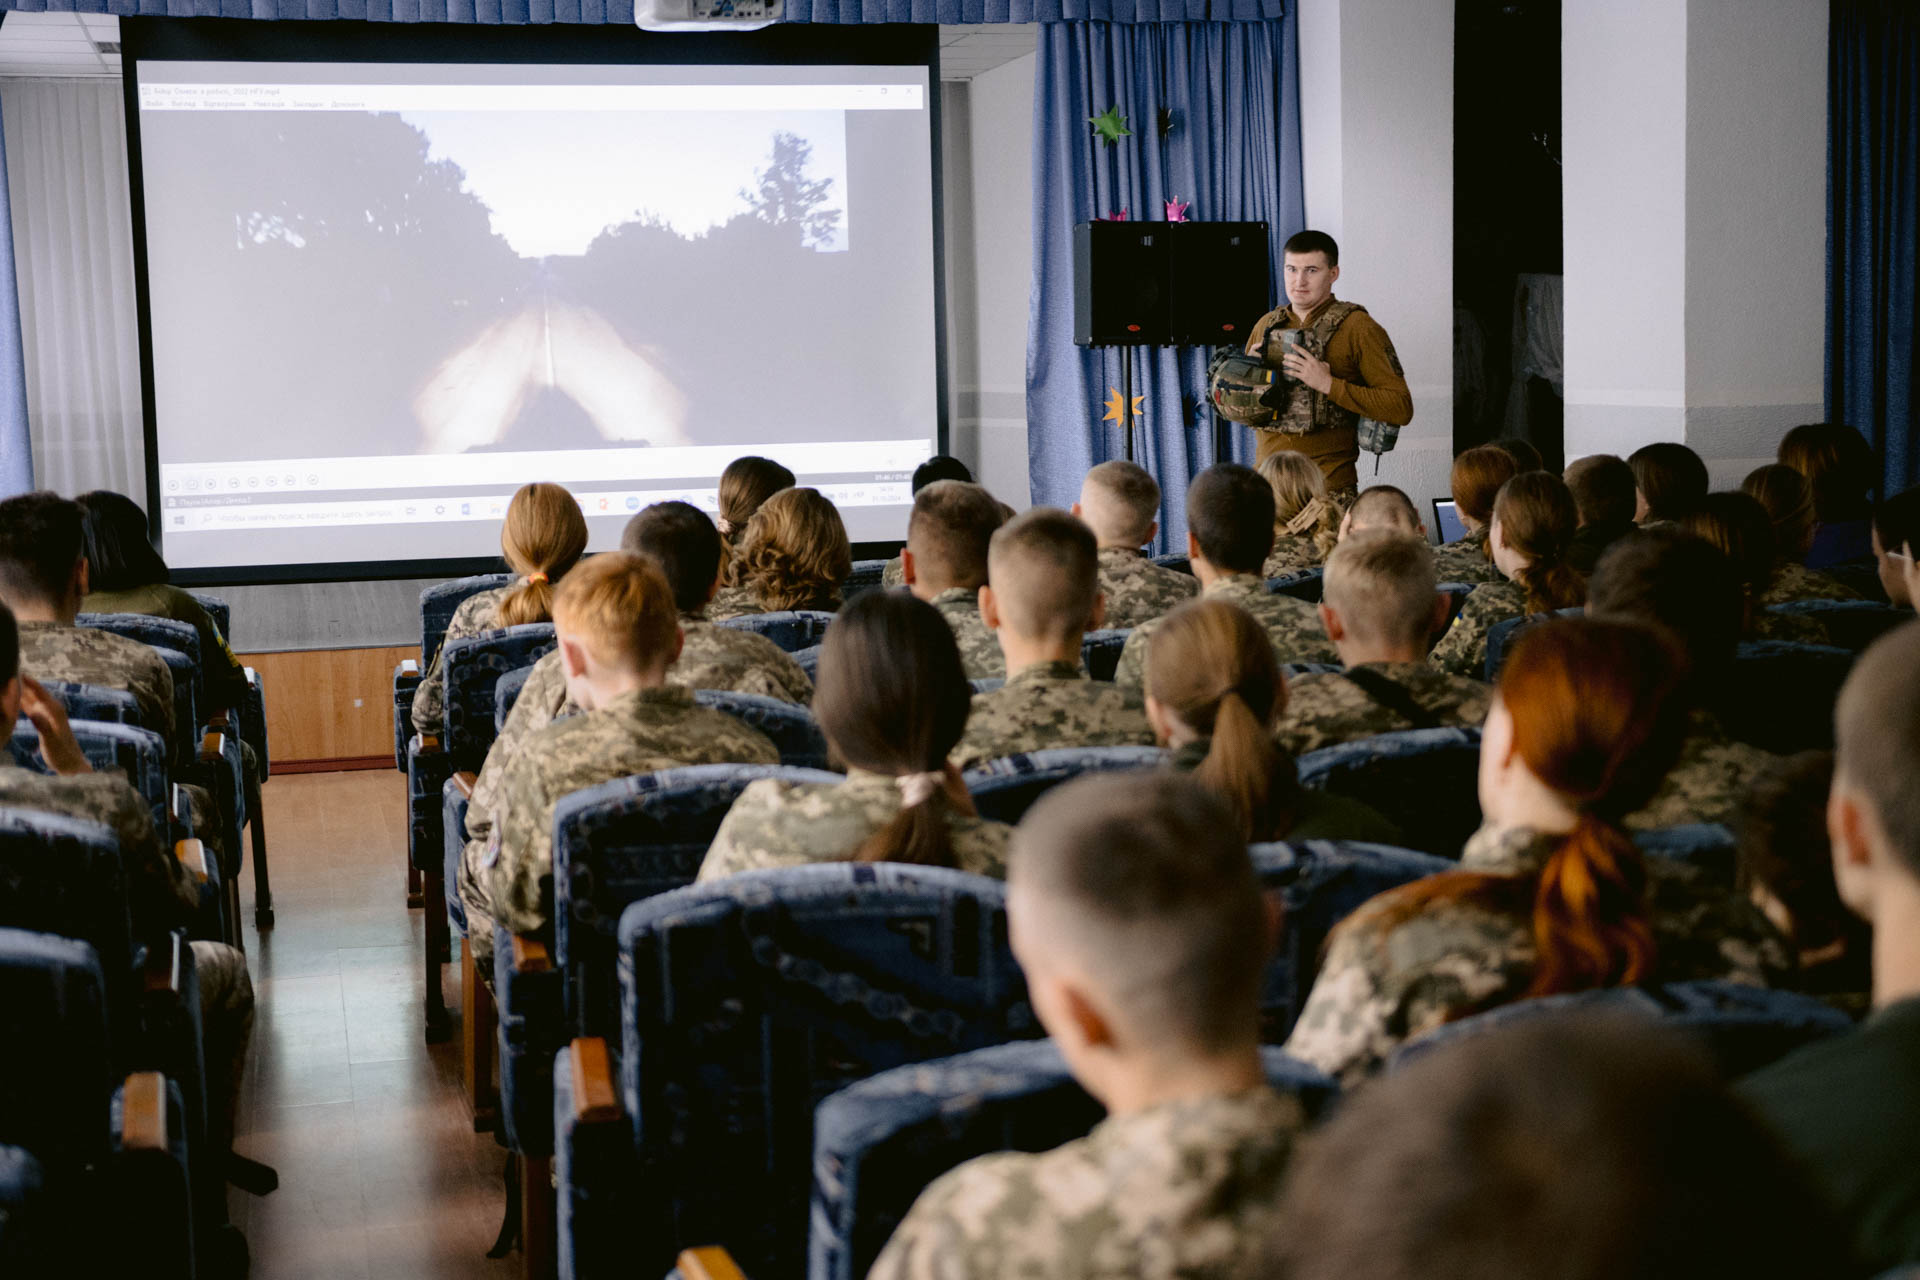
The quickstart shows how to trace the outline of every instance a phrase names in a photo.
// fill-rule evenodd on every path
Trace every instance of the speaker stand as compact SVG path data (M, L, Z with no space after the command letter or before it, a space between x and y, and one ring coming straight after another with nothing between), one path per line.
M1133 373L1131 355L1133 347L1120 347L1122 353L1121 394L1121 420L1124 442L1124 459L1129 462L1135 461L1133 406Z
M1231 461L1231 428L1229 422L1215 409L1209 409L1213 428L1215 465Z

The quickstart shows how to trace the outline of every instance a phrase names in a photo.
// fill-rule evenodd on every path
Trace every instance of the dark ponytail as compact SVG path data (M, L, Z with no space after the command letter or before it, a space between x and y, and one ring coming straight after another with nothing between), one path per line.
M1577 506L1563 479L1543 470L1517 474L1502 485L1494 503L1493 519L1499 526L1501 543L1527 557L1529 563L1514 574L1512 579L1526 592L1528 612L1549 612L1585 603L1587 579L1567 562L1578 523Z

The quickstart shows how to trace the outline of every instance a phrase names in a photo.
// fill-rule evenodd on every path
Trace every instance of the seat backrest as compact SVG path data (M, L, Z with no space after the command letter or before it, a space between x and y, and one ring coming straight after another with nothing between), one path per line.
M495 684L494 703L494 736L497 738L533 669L530 665L507 672L499 677Z
M1191 575L1192 572L1190 558L1183 554L1165 554L1150 557L1152 563L1160 567Z
M877 863L829 864L743 874L667 894L629 907L620 922L622 1052L618 1075L635 1142L640 1173L636 1212L660 1217L636 1222L630 1239L662 1248L662 1256L633 1259L635 1274L660 1273L676 1248L718 1241L729 1248L748 1274L798 1275L803 1265L814 1109L828 1094L879 1071L1039 1034L1009 945L1001 883L951 870Z
M1005 686L1005 679L1001 677L984 677L973 679L969 681L973 694L979 694L993 692Z
M1313 674L1339 674L1345 670L1344 665L1336 663L1320 663L1295 662L1283 664L1282 671L1286 678L1290 680Z
M76 626L111 632L153 647L175 650L187 656L197 670L204 660L199 634L191 624L159 616L139 613L83 613L76 616Z
M177 743L196 743L204 721L201 716L202 694L202 673L186 654L174 649L153 645L153 651L162 658L168 668L172 683L174 722L173 731Z
M1380 894L1422 878L1458 868L1446 860L1410 850L1359 842L1314 840L1305 842L1256 844L1249 849L1263 888L1276 897L1280 908L1280 935L1261 990L1262 1041L1278 1045L1286 1039L1316 978L1327 937L1335 926L1366 902Z
M938 1178L969 1159L998 1152L1042 1152L1085 1136L1105 1115L1100 1105L1074 1080L1052 1040L1006 1044L887 1071L844 1088L821 1103L815 1116L808 1280L861 1280L920 1192ZM1268 1081L1276 1090L1299 1097L1311 1117L1320 1114L1337 1095L1337 1086L1316 1070L1272 1047L1262 1051Z
M198 592L189 592L190 597L205 610L219 635L231 647L232 641L230 604L222 598Z
M464 601L479 592L507 585L513 581L513 576L503 572L455 579L426 587L419 593L422 627L421 668L426 671L435 653L439 650L454 614Z
M566 795L555 807L552 846L556 962L565 978L567 1022L579 1034L612 1034L617 1020L615 933L623 911L635 902L692 884L718 828L742 789L760 778L838 784L841 775L783 766L722 764L686 767L618 779Z
M1083 662L1093 680L1113 681L1127 639L1131 634L1131 629L1104 629L1085 633L1082 646Z
M1015 824L1040 797L1055 786L1086 773L1155 769L1165 765L1167 754L1162 748L1141 746L1109 746L1101 747L1066 747L1017 754L985 762L963 776L981 818Z
M500 677L536 661L555 647L554 628L550 623L531 623L455 640L446 645L442 657L442 676L445 684L444 747L453 771L479 771L495 736L495 693Z
M34 811L0 807L0 927L47 934L89 944L106 979L115 1025L130 1026L134 948L123 864L116 837L105 825Z
M157 733L170 730L171 726L144 726L138 701L130 691L95 685L61 681L41 681L42 686L62 705L71 720L93 721L132 725L147 728Z
M781 763L792 767L824 770L828 768L828 744L816 720L806 707L767 696L741 692L701 689L694 692L695 701L699 704L731 715L772 740L779 753Z
M1837 647L1776 641L1755 641L1741 644L1729 669L1712 697L1711 705L1730 736L1776 754L1791 754L1802 750L1830 748L1833 744L1833 714L1839 691L1851 668L1854 654Z
M1879 566L1876 558L1869 558L1832 564L1821 567L1819 571L1849 587L1867 601L1877 603L1888 603L1884 585L1879 578Z
M1856 653L1861 652L1886 632L1914 619L1915 615L1912 610L1870 600L1800 600L1768 607L1771 613L1809 617L1818 622L1827 633L1829 644Z
M1265 582L1268 593L1286 595L1311 603L1318 603L1322 598L1324 567L1317 566L1270 578Z
M842 585L841 595L843 602L849 602L859 594L882 587L887 561L882 559L854 560L847 576Z
M810 681L817 683L818 667L823 645L815 644L804 648L791 651L791 655L805 673Z
M167 830L162 817L171 803L170 775L164 740L157 734L135 726L104 722L70 721L69 729L88 762L97 770L118 769L157 812L157 830ZM17 721L7 748L13 765L41 773L51 773L40 753L38 733L27 719Z
M1399 827L1407 847L1454 860L1481 821L1478 788L1479 730L1441 727L1382 734L1305 753L1297 761L1300 781L1306 786L1355 799L1375 809Z
M109 1044L105 982L98 957L86 943L50 934L0 927L0 1042L10 1047L0 1055L0 1143L30 1152L51 1177L73 1174L101 1160L108 1151L108 1105L114 1081L114 1063Z
M1443 582L1437 584L1436 591L1449 597L1449 610L1446 622L1435 634L1435 641L1462 611L1466 599L1476 584L1456 582Z
M781 649L791 653L820 644L835 615L831 612L807 610L787 610L745 615L720 621L718 625L754 632L770 639Z
M1483 674L1485 681L1490 684L1497 683L1507 655L1518 638L1529 626L1552 617L1575 617L1584 615L1584 608L1573 607L1546 613L1527 614L1495 623L1488 632Z
M1720 883L1730 886L1734 883L1737 864L1737 836L1729 827L1716 823L1697 823L1632 832L1634 842L1643 854L1670 858L1702 866Z
M71 1264L71 1257L65 1242L55 1243L64 1233L49 1219L45 1169L29 1152L16 1146L0 1145L0 1274L25 1277L61 1275ZM64 1267L54 1262L60 1257L68 1266Z

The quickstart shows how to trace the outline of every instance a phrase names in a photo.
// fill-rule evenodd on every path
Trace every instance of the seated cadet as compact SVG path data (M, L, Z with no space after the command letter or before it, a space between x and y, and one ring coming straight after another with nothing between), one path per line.
M572 793L613 779L685 766L728 763L773 764L780 758L772 742L734 717L694 704L692 690L667 684L667 672L681 648L676 606L663 575L651 561L623 551L590 557L566 577L554 598L554 623L569 696L583 711L525 736L521 750L505 762L492 809L488 848L477 878L478 900L467 912L469 935L483 977L490 976L494 927L525 934L541 934L551 922L552 816L557 802Z
M1814 528L1814 510L1811 487L1801 473L1781 464L1771 464L1756 469L1744 479L1741 490L1758 500L1767 513L1774 531L1777 562L1768 590L1758 601L1763 606L1805 599L1861 599L1857 591L1828 574L1807 568L1804 561L1811 545Z
M1872 1017L1848 1036L1816 1043L1745 1079L1740 1090L1771 1124L1835 1206L1854 1237L1860 1261L1874 1272L1920 1261L1920 1081L1920 785L1920 627L1911 623L1877 641L1856 663L1842 692L1836 716L1836 776L1827 815L1837 887L1843 901L1872 926Z
M1450 492L1458 516L1468 535L1456 542L1444 544L1436 552L1436 574L1439 581L1474 583L1500 582L1500 572L1494 567L1488 545L1489 525L1498 491L1518 471L1511 455L1488 444L1466 450L1454 459L1450 475Z
M1576 1013L1499 1028L1432 1051L1347 1099L1327 1126L1305 1141L1289 1172L1272 1251L1261 1274L1297 1280L1625 1280L1690 1280L1710 1276L1771 1280L1850 1275L1845 1238L1757 1118L1731 1095L1704 1046L1646 1019Z
M1815 511L1815 524L1805 562L1809 568L1820 570L1839 564L1865 560L1870 556L1870 492L1874 487L1881 464L1872 447L1853 426L1836 423L1813 423L1795 427L1783 437L1777 452L1777 461L1800 472L1809 482Z
M156 834L149 804L118 771L95 773L74 739L63 706L20 669L20 635L12 612L0 604L0 723L12 726L24 714L39 737L39 754L52 775L9 765L0 766L0 805L98 823L112 829L119 845L132 927L141 943L154 944L174 929L188 927L201 907L200 884ZM244 956L234 948L213 940L191 942L203 1015L202 1038L210 1085L211 1150L228 1152L254 1018L254 995Z
M1185 777L1163 774L1090 776L1058 787L1035 804L1014 835L1007 908L1012 946L1027 979L1034 1010L1079 1082L1109 1114L1087 1137L1039 1154L1007 1152L979 1157L944 1175L923 1192L870 1271L870 1280L995 1280L1006 1277L1220 1280L1251 1274L1259 1245L1276 1226L1281 1178L1305 1118L1296 1100L1276 1094L1264 1082L1258 1044L1258 990L1270 945L1269 918L1248 855L1221 803Z
M1386 529L1350 534L1328 559L1319 613L1346 671L1303 675L1290 681L1288 704L1275 733L1280 747L1295 755L1382 733L1437 727L1479 728L1493 692L1478 680L1441 671L1425 660L1430 636L1445 623L1449 603L1435 588L1432 552L1423 538Z
M1567 467L1562 476L1573 498L1578 515L1578 525L1568 560L1582 574L1591 574L1600 555L1612 543L1634 531L1637 506L1637 489L1632 468L1621 457L1596 453L1576 460Z
M1657 442L1641 447L1627 459L1635 477L1636 491L1635 521L1643 527L1676 522L1692 511L1707 494L1710 482L1705 464L1696 452L1684 445L1672 442Z
M770 497L751 518L728 566L736 584L722 588L705 610L709 619L716 621L752 614L793 610L833 612L840 607L842 587L851 569L851 546L841 515L831 501L814 488L786 488Z
M968 679L1002 678L1006 673L1003 656L994 635L979 613L979 591L988 579L988 548L993 533L1006 521L1000 505L984 488L964 481L935 481L916 496L903 555L905 582L913 596L934 606L952 629Z
M513 626L550 621L555 584L577 563L587 547L588 531L578 500L561 485L535 482L521 487L510 500L501 531L502 554L517 580L507 585L482 591L461 602L449 623L440 648L432 657L416 691L411 710L412 725L420 734L441 734L445 715L445 682L441 672L441 655L449 643Z
M631 518L622 535L622 550L651 558L661 569L675 597L683 639L681 652L668 674L669 683L690 688L743 692L804 704L812 698L812 682L793 657L763 635L709 622L704 611L718 589L724 548L715 525L704 512L688 503L675 501L653 504Z
M1731 823L1752 780L1774 764L1775 756L1749 744L1732 740L1711 708L1729 674L1739 639L1743 600L1735 571L1725 556L1706 542L1670 528L1636 533L1605 552L1589 585L1588 616L1659 628L1680 645L1689 671L1691 714L1677 762L1647 805L1624 820L1630 829L1649 829L1693 823Z
M1229 804L1242 838L1250 842L1328 838L1400 844L1404 833L1376 811L1352 799L1301 786L1293 759L1273 743L1274 722L1287 707L1288 689L1262 628L1245 610L1228 601L1203 599L1177 607L1154 632L1148 658L1146 707L1159 744L1172 750L1171 768L1186 773Z
M744 789L723 821L698 872L702 882L736 873L830 861L889 861L948 867L998 877L1004 874L1008 826L980 819L949 757L962 736L969 714L969 691L952 634L936 611L905 592L868 592L851 601L829 629L822 650L814 709L834 757L849 768L845 782L829 784L758 780Z
M1201 598L1227 601L1243 607L1267 631L1278 662L1334 662L1337 656L1326 638L1313 605L1293 597L1268 593L1260 573L1273 540L1273 490L1256 472L1235 464L1221 464L1205 469L1191 481L1187 494L1188 555L1201 587ZM1136 626L1123 648L1115 676L1115 682L1134 690L1144 687L1146 654L1157 618Z
M1341 510L1328 499L1326 477L1318 465L1303 453L1289 450L1269 455L1258 464L1257 471L1269 484L1275 495L1275 541L1260 574L1269 579L1321 565L1339 538Z
M1743 593L1743 640L1775 640L1826 645L1831 637L1817 619L1803 615L1771 612L1758 602L1769 594L1777 560L1773 528L1762 504L1744 492L1709 493L1693 511L1679 521L1679 528L1710 543L1725 555L1734 569Z
M1503 437L1489 442L1489 446L1501 450L1515 461L1515 474L1544 470L1544 459L1538 448L1529 441L1518 437Z
M1392 530L1414 535L1424 542L1427 536L1427 530L1412 501L1403 490L1391 485L1377 484L1361 491L1352 507L1343 516L1340 528L1341 540L1355 533L1377 530Z
M1586 579L1568 563L1577 520L1573 499L1562 479L1547 472L1526 472L1505 483L1496 499L1489 541L1496 567L1505 580L1475 586L1448 630L1432 650L1430 661L1442 670L1462 677L1477 677L1485 672L1488 635L1494 625L1505 620L1582 605L1586 596Z
M910 495L916 497L929 484L942 480L955 480L967 483L975 481L971 471L958 459L948 455L934 455L915 469L910 484ZM891 589L905 585L903 556L896 555L885 564L882 577L882 588Z
M1920 547L1920 486L1888 498L1876 507L1871 530L1871 543L1878 568L1879 579L1892 604L1914 609L1916 602L1911 585L1915 578L1914 554Z
M750 455L738 458L729 463L719 477L716 493L717 514L715 524L726 546L728 565L722 586L738 586L739 582L733 559L752 517L766 501L776 493L794 487L797 478L787 467L768 458Z
M1155 537L1162 489L1145 469L1131 462L1114 460L1095 465L1084 480L1079 500L1070 510L1093 530L1099 545L1099 587L1106 603L1105 628L1129 629L1162 614L1198 593L1200 586L1196 577L1154 564L1142 549Z
M1702 978L1763 984L1792 970L1786 947L1758 912L1703 870L1674 858L1643 858L1620 822L1647 802L1677 755L1687 724L1682 660L1665 639L1647 627L1563 617L1529 628L1505 665L1484 730L1478 787L1485 823L1464 848L1460 868L1378 896L1340 924L1328 940L1326 959L1285 1049L1348 1084L1377 1070L1399 1044L1458 1018L1521 998L1588 989Z
M1098 587L1098 550L1093 532L1077 518L1053 508L1034 508L995 531L989 548L990 584L981 589L982 618L998 639L1009 675L1004 688L974 695L966 731L949 758L962 772L994 759L1047 747L1151 745L1155 738L1138 697L1109 682L1090 681L1081 663L1083 633L1100 625L1104 606Z

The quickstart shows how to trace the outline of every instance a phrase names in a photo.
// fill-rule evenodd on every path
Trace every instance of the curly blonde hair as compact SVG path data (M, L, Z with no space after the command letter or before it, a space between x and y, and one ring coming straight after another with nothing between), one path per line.
M740 542L736 563L740 581L767 611L801 609L836 611L841 603L840 589L851 568L851 545L843 522L834 504L814 488L790 488L774 494L754 513Z
M1256 468L1273 490L1275 499L1275 529L1277 535L1310 536L1322 561L1338 542L1341 511L1328 497L1325 477L1319 466L1304 454L1284 449L1262 460Z

